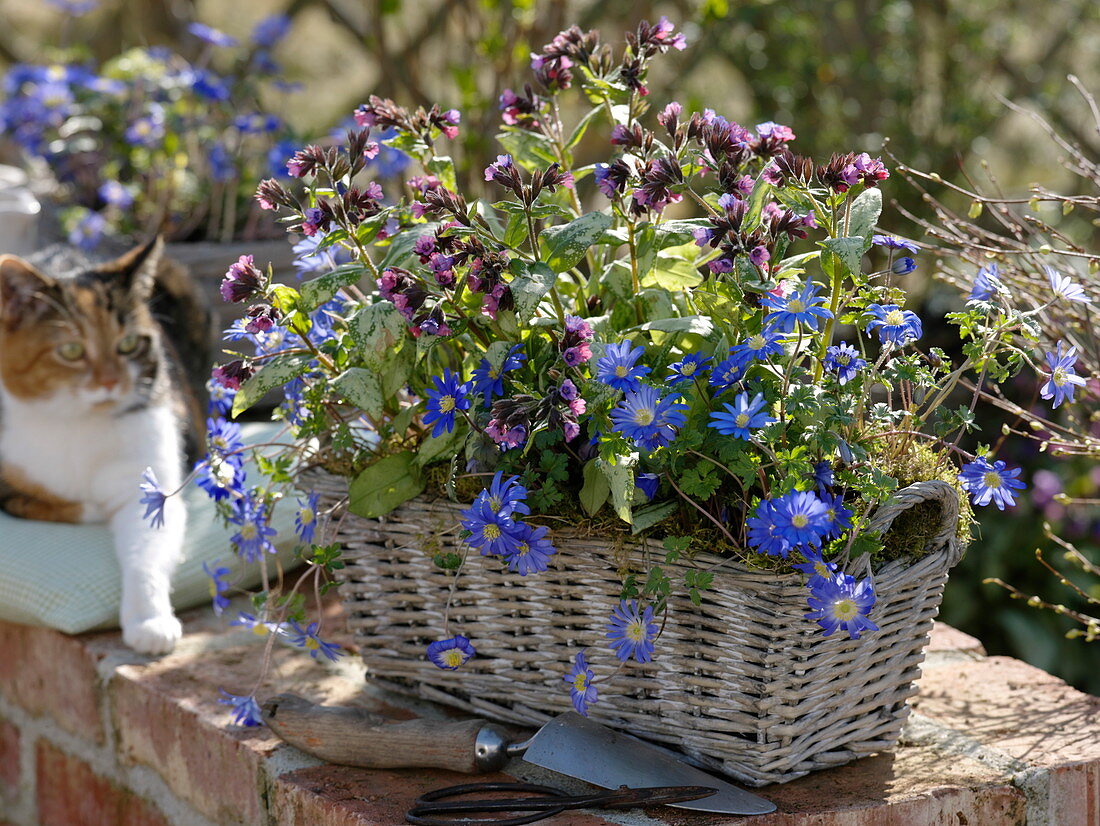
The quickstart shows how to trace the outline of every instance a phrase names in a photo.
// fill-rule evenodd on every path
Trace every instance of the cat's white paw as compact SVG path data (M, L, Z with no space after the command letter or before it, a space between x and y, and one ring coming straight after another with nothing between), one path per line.
M123 627L123 641L131 648L140 653L157 655L171 652L182 635L182 625L175 616L167 615L154 617L131 623L125 623Z

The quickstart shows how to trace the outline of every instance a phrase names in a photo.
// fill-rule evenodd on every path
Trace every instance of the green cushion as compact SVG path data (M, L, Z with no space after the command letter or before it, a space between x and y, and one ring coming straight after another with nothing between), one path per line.
M0 512L0 620L50 627L71 634L98 628L117 628L121 589L120 574L109 529L104 525L79 525L21 520ZM247 564L234 553L229 543L233 531L224 528L205 492L192 484L185 490L188 518L184 557L173 577L172 603L178 611L210 601L210 581L202 567L205 561L213 570L216 562L233 570L228 580L248 589L260 581L259 563ZM278 532L275 542L280 560L286 568L293 564L295 506L292 499L276 509L272 525ZM246 444L260 443L279 431L280 424L244 424L242 433ZM249 479L257 475L248 463Z

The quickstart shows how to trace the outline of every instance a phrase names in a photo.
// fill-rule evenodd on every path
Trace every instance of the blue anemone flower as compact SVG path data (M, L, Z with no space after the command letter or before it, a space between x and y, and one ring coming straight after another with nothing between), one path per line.
M671 385L676 385L691 380L697 376L702 375L707 370L711 357L698 354L688 354L680 361L669 365L669 374L666 378L666 382Z
M1043 267L1048 277L1053 294L1057 297L1070 301L1084 303L1091 303L1091 300L1080 285L1075 282L1068 276L1064 276L1050 266L1044 265Z
M765 322L769 329L789 333L794 331L796 324L801 323L811 330L816 330L818 326L818 318L833 318L832 312L825 306L826 298L816 294L819 286L810 282L799 292L795 292L785 298L769 293L763 295L763 304L774 311L765 316Z
M728 389L742 380L747 370L747 365L742 363L736 358L732 356L715 365L709 378L709 384L717 389L719 393Z
M635 478L635 487L645 495L647 501L652 501L656 495L659 487L660 477L654 473L638 473Z
M752 432L778 420L768 415L766 408L767 404L762 393L758 393L750 400L747 392L742 392L735 397L734 404L723 403L727 412L711 412L708 426L724 435L732 436L747 441L751 440Z
M468 638L462 635L457 635L451 638L430 643L427 647L426 653L429 660L438 667L445 670L456 670L476 654L476 650Z
M304 630L295 620L289 622L290 629L287 633L291 644L297 647L305 649L315 661L320 655L334 662L342 655L339 644L322 641L317 633L319 626L317 622L310 622Z
M842 342L838 345L832 345L827 348L824 363L824 367L837 375L838 384L843 385L855 377L867 364L866 360L860 357L859 352L851 345L846 342Z
M909 341L921 338L923 333L921 320L913 311L903 310L897 305L881 305L874 303L868 306L866 312L873 317L866 327L868 333L878 327L880 342L902 346Z
M508 556L515 552L520 543L524 525L513 521L509 515L502 515L493 509L487 496L479 495L470 507L461 512L461 524L471 534L466 540L468 544L479 549L482 555L499 555Z
M312 544L317 525L319 493L310 491L304 502L300 499L297 500L299 508L295 518L295 529L304 544Z
M661 398L658 389L643 385L638 391L629 393L611 412L612 429L649 451L655 450L672 442L676 437L678 428L685 424L687 405L679 402L680 395L673 393Z
M753 361L765 361L770 355L784 355L784 337L774 330L765 328L762 332L749 337L742 343L731 348L730 352L733 360L743 368L747 368Z
M776 532L792 546L819 546L822 539L831 529L828 506L817 497L813 492L792 490L773 501L773 518Z
M746 525L749 545L759 552L773 556L779 556L786 558L791 548L791 543L782 535L778 532L774 504L771 500L762 499L758 504L753 514L746 519Z
M635 346L629 341L622 342L609 344L605 349L605 353L597 362L596 376L598 380L617 390L628 392L637 391L641 385L639 378L652 372L648 366L636 364L638 360L645 353L645 347Z
M997 290L999 283L999 268L994 262L980 268L974 280L968 300L989 301Z
M239 726L254 727L263 725L263 720L260 708L255 697L251 695L243 696L234 695L220 689L223 698L218 700L219 703L232 706L232 723Z
M220 616L226 607L230 606L230 601L224 594L229 590L229 584L225 579L231 572L231 568L220 566L212 569L203 561L202 566L204 571L211 581L209 586L209 590L212 601L212 607L215 615Z
M839 494L833 495L824 494L820 497L827 510L826 517L828 528L825 534L825 538L833 539L838 538L847 530L851 528L853 512L845 506L843 496Z
M1057 351L1052 351L1046 354L1046 358L1051 371L1049 378L1040 390L1040 394L1043 399L1049 400L1053 399L1052 407L1057 408L1064 400L1074 401L1075 387L1086 385L1085 379L1077 375L1075 369L1077 358L1077 349L1071 346L1067 351L1063 352L1065 342L1060 340L1057 345Z
M547 538L548 530L546 526L533 526L523 523L519 523L520 530L515 547L506 557L509 569L523 576L547 570L550 556L555 554L556 550Z
M142 475L144 481L138 485L143 494L139 503L147 506L143 518L150 520L150 524L155 530L163 527L165 518L164 511L167 495L160 487L152 467L147 467Z
M454 428L456 412L470 409L471 402L468 396L469 389L468 384L459 382L459 377L446 367L442 377L436 376L431 377L436 387L427 389L428 400L426 404L427 412L424 417L424 424L433 425L432 438L437 438L444 432L452 432Z
M872 236L872 244L894 250L903 250L913 255L919 253L921 248L915 243L898 237L877 234Z
M485 498L492 512L502 517L511 517L515 514L530 514L530 508L525 502L529 492L521 483L518 476L513 475L505 479L502 471L497 470L490 485L479 494L479 498Z
M873 585L869 577L858 581L847 573L838 573L812 587L808 602L811 611L804 615L806 619L816 621L822 628L826 637L839 629L845 630L852 639L859 639L861 633L870 630L878 630L878 626L867 618L876 601Z
M509 371L519 369L527 359L526 354L521 351L523 344L516 344L508 351L500 367L495 367L485 358L481 359L478 367L473 370L471 383L474 392L482 396L486 407L491 406L492 400L504 394L504 374Z
M838 567L836 563L825 561L820 550L812 548L805 548L801 553L806 562L793 564L792 567L808 575L807 586L812 589L819 586L827 580L832 579L834 574Z
M598 701L598 695L597 688L593 685L594 673L589 667L586 660L585 650L581 650L575 657L573 666L564 678L564 682L570 686L571 700L576 711L583 716L588 716L588 707Z
M917 269L917 264L913 258L908 256L904 256L897 259L892 263L890 268L892 273L896 275L906 275Z
M652 658L658 627L654 620L654 612L652 606L647 606L641 612L635 600L623 601L613 610L605 636L609 640L619 660L624 662L632 657L639 662L649 662Z
M964 489L970 493L974 504L979 505L987 505L992 501L1002 511L1007 506L1015 506L1013 491L1025 489L1027 485L1017 478L1021 472L1020 468L1009 469L1003 460L997 460L992 464L983 456L979 456L974 461L963 466L958 477Z
M255 562L263 552L275 553L275 549L269 538L278 532L268 524L268 511L262 504L254 502L251 498L246 496L238 504L233 514L228 518L231 523L238 526L238 532L230 539L237 548L239 554L248 562Z

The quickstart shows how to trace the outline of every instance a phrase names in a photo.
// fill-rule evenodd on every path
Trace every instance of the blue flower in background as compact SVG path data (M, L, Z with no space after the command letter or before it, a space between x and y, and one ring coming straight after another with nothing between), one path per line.
M1021 472L1020 468L1009 469L1003 460L997 460L992 464L983 456L979 456L975 460L963 466L958 477L964 489L971 494L972 502L977 505L987 505L992 501L1001 510L1016 504L1013 491L1025 489L1027 485L1018 479Z
M248 562L255 562L264 552L275 553L275 549L269 539L278 532L268 524L268 513L265 507L246 496L239 501L233 515L228 519L231 523L238 526L238 532L231 537L231 541L236 547L239 554Z
M1078 357L1076 348L1071 346L1067 351L1063 352L1065 342L1060 340L1057 345L1057 351L1047 352L1046 357L1051 373L1046 383L1041 387L1040 394L1043 399L1049 400L1053 399L1052 407L1057 409L1065 400L1074 401L1075 387L1085 386L1086 380L1076 374L1075 365Z
M801 291L793 293L785 298L766 292L762 299L765 306L773 310L765 316L765 323L771 331L794 332L796 324L800 323L812 330L816 330L818 326L818 318L831 318L833 314L829 309L823 306L826 302L826 297L817 296L818 285L809 282Z
M476 655L476 650L467 637L457 634L455 637L431 643L427 646L426 654L429 660L439 668L447 670L456 670L470 659Z
M237 391L227 387L211 379L205 384L209 394L209 402L208 413L210 418L222 418L227 416L231 413L233 402Z
M436 439L444 432L452 432L454 428L456 412L470 409L471 402L468 396L468 385L459 382L459 377L446 367L442 376L431 377L436 387L427 389L426 413L423 420L426 425L434 425L432 435Z
M196 473L194 478L195 484L204 490L210 498L216 502L226 499L234 495L243 495L243 487L246 476L245 470L241 464L209 456L205 459L197 462L194 469Z
M286 37L292 24L291 18L285 14L274 14L261 19L254 27L251 34L252 43L262 48L271 48Z
M654 473L641 473L636 475L635 480L635 487L643 493L648 501L652 501L656 495L659 487L660 477Z
M271 177L286 179L290 177L286 165L287 159L293 156L299 148L295 141L287 140L281 140L274 144L267 154L268 173Z
M808 602L811 611L804 615L806 619L816 621L823 629L825 637L840 629L846 631L852 639L859 639L862 632L878 630L878 626L867 618L877 599L869 576L857 582L854 577L844 573L838 573L812 587Z
M368 167L372 167L380 178L395 178L402 175L412 162L411 157L404 152L388 145L383 142L396 136L398 132L392 127L384 130L376 136L379 146L377 155L368 162Z
M319 249L320 245L327 233L319 231L312 236L307 236L293 246L292 250L297 256L293 264L300 279L308 274L328 272L340 264L349 263L352 259L352 253L344 247L338 244Z
M816 488L819 494L824 494L826 490L834 485L835 481L834 473L831 465L827 460L823 460L814 464L813 469L813 477Z
M211 581L209 586L209 590L212 601L212 607L215 615L220 616L230 604L230 600L224 595L229 590L229 584L225 579L231 572L231 568L220 566L212 570L204 561L202 565L204 571Z
M1067 276L1062 275L1050 266L1042 265L1047 275L1054 295L1065 300L1082 303L1091 303L1091 299L1087 296L1082 287Z
M509 514L502 514L494 510L487 496L479 495L470 507L461 512L461 523L464 529L471 533L466 542L473 547L478 548L482 555L492 555L509 556L517 550L526 525L514 522Z
M232 155L221 141L215 141L210 146L207 156L212 179L218 182L224 182L232 180L237 174Z
M233 724L240 726L252 727L264 725L260 708L254 696L237 696L221 690L223 698L219 699L219 703L232 706L233 710L232 717Z
M130 189L118 181L112 180L108 180L101 184L97 191L98 196L107 204L123 209L129 208L134 202L134 196Z
M669 365L669 374L666 378L666 382L670 385L676 385L694 378L705 373L709 369L708 365L712 361L711 357L698 354L688 354L680 361Z
M659 629L654 620L654 612L652 606L647 606L641 613L635 600L621 602L613 611L605 635L619 660L624 662L633 657L636 661L644 663L651 661L654 650L654 642Z
M673 393L661 398L657 389L643 385L638 391L629 393L611 412L612 430L623 435L648 451L655 450L670 443L676 438L677 430L685 424L687 405L679 402L680 395Z
M843 385L855 377L867 364L866 360L860 357L859 352L851 345L846 342L842 342L838 345L833 345L827 348L823 366L831 372L835 373L839 384Z
M319 494L311 491L304 502L300 499L297 500L299 508L295 518L295 530L304 544L312 544L317 525Z
M165 135L164 111L157 104L151 104L147 114L134 120L125 130L124 136L128 143L136 146L155 147L159 145Z
M709 378L709 384L721 392L728 389L742 380L746 372L746 365L740 362L738 358L732 356L715 365Z
M823 493L820 498L826 506L827 512L826 519L829 526L824 538L833 539L838 538L847 530L851 528L853 512L845 506L843 496L839 494L832 496Z
M825 561L820 550L812 548L805 548L800 552L806 561L802 563L795 563L791 567L808 575L807 587L812 589L820 586L827 580L832 579L834 574L838 567L836 563Z
M593 683L595 676L588 666L584 649L575 656L572 668L564 678L564 682L570 686L571 700L576 711L583 716L588 716L588 707L598 701L598 692Z
M340 644L324 642L317 634L319 625L317 622L310 622L304 630L296 621L290 620L287 634L292 645L306 650L315 661L320 655L334 662L342 655Z
M69 243L86 251L92 251L99 245L108 227L108 221L101 213L93 212L88 212L76 225L68 236Z
M99 4L98 0L46 0L47 4L73 17L80 17L85 15L97 8Z
M917 269L917 265L914 259L908 256L904 256L897 259L892 263L890 268L892 273L896 275L905 275L910 273Z
M210 71L202 70L195 70L192 79L192 89L200 96L210 100L219 101L227 101L230 96L230 91L226 81Z
M865 311L873 317L866 327L868 333L877 328L881 342L902 346L908 342L921 338L923 333L921 320L913 311L903 310L898 306L892 304L888 305L870 304Z
M751 336L742 343L731 348L730 352L733 360L745 370L753 361L766 361L770 355L784 355L784 337L774 330L766 329L760 333Z
M996 286L999 282L999 269L996 264L992 263L979 269L967 300L990 301L996 291Z
M220 47L230 47L235 46L239 43L236 39L208 25L198 22L188 24L187 31L199 39L209 44Z
M547 537L548 530L546 526L533 526L523 523L518 523L519 531L515 547L506 557L509 568L522 576L547 570L550 557L557 552Z
M139 486L143 494L138 503L146 505L146 511L142 518L150 520L150 525L155 529L161 529L164 524L164 511L166 500L166 494L160 487L155 474L151 467L147 467L142 475L143 481Z
M627 392L637 391L641 385L640 378L650 373L650 367L636 364L646 350L643 346L634 346L629 340L607 345L603 355L596 363L596 378L616 390Z
M762 393L757 393L750 402L748 392L741 392L735 399L733 404L723 403L727 412L711 412L708 426L724 435L731 436L747 441L751 440L752 432L778 420L768 415L766 409L767 404Z
M505 479L502 471L498 470L495 474L492 483L480 493L478 498L484 498L492 512L503 517L510 517L517 513L526 515L530 513L530 509L526 502L528 491L521 483L518 476L513 475Z

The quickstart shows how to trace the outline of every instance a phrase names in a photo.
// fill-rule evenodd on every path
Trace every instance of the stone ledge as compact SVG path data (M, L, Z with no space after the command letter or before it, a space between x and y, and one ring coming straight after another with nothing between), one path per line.
M252 689L264 640L199 611L185 617L187 636L174 654L154 661L126 650L115 633L68 637L54 632L0 623L0 811L13 824L139 824L145 826L205 826L240 823L249 826L395 826L414 797L425 790L463 781L459 776L437 771L371 771L326 765L280 742L267 730L229 728L229 710L217 702L219 688L242 694ZM979 641L939 623L934 631L923 678L902 740L895 751L760 791L780 806L776 814L736 820L747 826L881 826L920 824L1048 824L1052 826L1100 826L1100 699L1081 694L1040 670L1006 658L986 657ZM361 705L396 719L447 713L392 697L365 684L354 655L333 666L316 664L298 653L276 645L272 677L258 694L292 690L317 702ZM716 826L731 819L665 809L638 813L578 813L545 821L559 825ZM326 626L339 627L339 606L329 606Z

